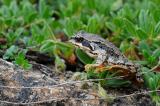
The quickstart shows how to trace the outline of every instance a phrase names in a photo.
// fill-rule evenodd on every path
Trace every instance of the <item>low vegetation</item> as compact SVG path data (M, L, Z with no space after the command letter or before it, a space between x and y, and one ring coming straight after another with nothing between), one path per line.
M70 1L64 0L0 0L0 56L4 59L11 61L23 68L28 69L32 67L32 66L29 62L25 56L27 52L31 50L46 54L54 58L56 69L59 70L64 71L67 66L65 61L67 61L71 64L76 64L75 58L77 57L83 64L91 63L93 60L85 54L78 50L74 51L74 46L67 42L70 37L80 30L84 30L87 32L98 34L112 42L120 49L122 53L126 55L129 59L140 65L141 65L141 73L143 76L145 82L145 86L151 90L156 90L160 89L160 21L160 0L68 0ZM160 99L159 95L154 91L151 95L153 101L160 104ZM115 76L112 74L101 74L95 77L99 78L103 78ZM113 81L108 84L114 85L117 87L120 82L118 81ZM88 73L88 77L95 76L94 73ZM123 81L122 84L127 83Z

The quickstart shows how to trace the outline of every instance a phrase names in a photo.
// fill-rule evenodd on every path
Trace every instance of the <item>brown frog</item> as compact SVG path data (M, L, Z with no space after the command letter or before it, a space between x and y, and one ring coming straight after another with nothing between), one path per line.
M140 68L132 62L127 59L120 51L116 46L107 40L104 39L97 35L89 33L83 32L85 31L80 31L68 41L70 42L78 47L88 54L90 56L96 59L96 62L93 64L87 64L85 67L86 70L88 70L91 68L95 67L98 69L98 73L100 71L110 70L110 71L114 70L118 70L120 74L120 75L127 76L126 78L130 80L139 84L143 82L143 80L140 75L138 69ZM110 67L105 67L108 66ZM98 68L99 67L101 68Z

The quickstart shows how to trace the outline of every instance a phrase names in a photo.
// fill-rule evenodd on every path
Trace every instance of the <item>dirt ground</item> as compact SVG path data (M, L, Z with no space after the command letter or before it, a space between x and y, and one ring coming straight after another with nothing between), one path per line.
M117 89L109 88L105 88L106 91L109 98L110 99L104 99L100 97L99 98L98 92L95 86L96 84L92 82L85 82L81 81L79 82L73 81L73 77L72 77L75 72L70 71L66 71L62 73L56 73L53 69L53 68L40 64L33 62L32 63L33 66L31 70L25 71L27 70L23 70L16 66L11 63L4 60L0 59L0 105L3 106L12 106L10 105L17 106L23 105L32 106L156 106L152 101L149 95L143 94L139 94L135 95L135 93L145 92L143 91L147 90L143 88L139 89L130 87L124 88L115 88ZM116 98L112 99L111 100L110 96L116 96ZM130 96L128 96L130 94L134 94Z

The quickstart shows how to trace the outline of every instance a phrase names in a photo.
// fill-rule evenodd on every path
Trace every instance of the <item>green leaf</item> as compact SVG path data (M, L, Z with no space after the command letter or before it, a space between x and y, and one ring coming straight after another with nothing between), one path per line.
M71 19L67 18L65 21L65 27L64 32L69 36L73 34L73 28L74 30L73 26L73 22L72 24Z
M54 48L55 44L53 40L47 40L43 42L41 47L40 48L40 52L49 52L54 50Z
M15 34L18 38L24 31L24 28L23 27L19 27L19 29L18 27L15 33Z
M154 31L154 37L158 36L160 33L160 20L156 25Z
M61 50L62 54L67 57L72 55L70 54L73 54L73 46L63 42L58 42L56 43L57 49Z
M153 35L154 30L154 26L155 22L153 17L149 12L149 10L146 10L142 9L139 14L139 25L141 29L142 29L147 33L151 35Z
M148 19L147 20L148 16L148 11L142 10L141 10L139 14L139 21L140 27L146 31L147 30L146 26L147 28L147 25L148 21L147 23Z
M5 24L8 26L12 26L13 24L13 20L15 19L8 18L4 20Z
M22 67L22 68L26 69L30 69L32 66L33 65L29 64L28 60L25 59L25 54L23 52L19 52L17 57L15 59L15 63Z
M6 27L5 22L3 17L0 17L0 32L3 32Z
M155 90L155 86L153 78L149 78L149 85L152 90Z
M148 64L148 61L147 60L141 61L143 60L139 61L136 61L136 63L144 66Z
M120 49L123 53L130 48L131 45L126 41L122 41L124 42L121 42L120 47Z
M92 0L89 0L85 1L87 5L89 8L93 9L97 6L96 5L94 0L90 1Z
M3 2L1 3L5 3L4 4L9 6L10 4L13 0L0 0Z
M160 10L158 9L156 10L154 10L153 15L156 22L158 22L160 19L159 15L160 17Z
M35 10L33 5L27 0L24 0L20 3L22 3L22 8L21 13L25 22L28 23L30 22L31 18L32 16L33 18L33 14L36 14L36 10Z
M75 33L80 30L82 30L84 26L81 20L80 21L78 17L74 17L72 18L66 18L66 20L64 22L64 29L63 29L65 33L68 37L70 37Z
M30 13L27 18L27 22L31 22L35 20L38 16L37 17L37 12L34 12L34 11Z
M104 21L102 20L102 17L99 16L97 15L92 16L91 18L89 18L86 30L87 30L87 32L90 32L90 33L98 33L101 27L101 25L103 25L103 23L102 22L100 23L99 20ZM100 25L100 24L102 24Z
M120 17L114 18L113 22L116 26L120 28L124 28L125 25L127 25L124 23L123 18ZM125 19L124 19L125 20ZM125 25L124 24L125 24Z
M111 10L114 11L115 11L121 8L123 4L123 1L121 0L116 0L112 5Z
M18 1L14 0L10 3L10 7L9 7L12 12L14 16L18 16L19 14L19 6L18 8L17 2Z
M52 12L51 8L50 10L47 4L46 6L46 1L44 0L40 0L39 3L39 13L40 17L45 18L49 18L51 16Z
M143 56L147 59L151 58L150 57L150 53L146 50L142 50Z
M55 67L57 72L61 72L65 70L66 68L65 61L58 56L56 54L55 58L56 56L55 61Z
M137 36L141 39L139 40L144 40L148 38L148 37L147 33L140 28L136 29Z
M96 32L98 23L96 19L94 18L90 18L88 22L87 29L88 32L95 33Z
M152 56L156 57L158 59L159 56L160 58L160 48L157 48L157 49L153 51Z
M108 96L106 90L105 91L103 87L100 86L102 85L98 84L98 93L101 98L106 99Z
M150 63L149 65L151 65L155 63L156 61L156 57L155 57L151 55L151 56L146 57L147 59Z
M8 48L3 56L3 59L11 59L11 60L15 58L15 56L17 53L19 49L17 46L12 45L10 48Z
M93 59L90 57L85 53L81 50L80 49L76 49L76 54L80 61L84 63L84 64L88 64L93 62Z
M108 102L110 102L114 100L116 98L112 96L107 94L106 90L102 87L100 86L102 85L98 84L98 95L102 98Z
M139 46L139 50L142 51L144 50L150 54L151 54L151 50L149 45L148 44L145 40L141 40L143 41L140 41Z
M111 79L113 80L108 80L105 85L109 87L117 88L118 87L126 86L126 87L130 85L131 83L131 82L127 80L123 80Z
M11 17L11 13L8 7L4 5L3 5L1 9L0 8L0 12L4 18L8 18Z
M115 31L116 30L116 26L111 22L107 22L106 21L105 26L112 31Z
M107 4L106 1L107 0L94 0L96 5L95 4L96 8L96 11L98 11L98 13L105 14L109 15L109 14L111 10L110 9L114 1L115 0L108 0Z
M43 30L38 26L34 24L34 25L31 26L31 31L32 37L30 38L35 40L32 40L32 43L35 44L40 44L44 41L46 36L44 35L43 34Z
M127 31L131 34L133 35L131 36L135 36L136 35L135 26L132 22L127 19L123 19L124 23L126 27L125 27Z

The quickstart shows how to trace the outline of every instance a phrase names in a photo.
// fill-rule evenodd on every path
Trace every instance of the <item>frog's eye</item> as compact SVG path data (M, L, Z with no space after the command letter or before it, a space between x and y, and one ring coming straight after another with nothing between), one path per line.
M76 38L77 43L78 42L82 42L84 39L80 37L81 38Z
M92 50L93 49L90 44L90 42L84 40L82 43L82 45L91 49Z

